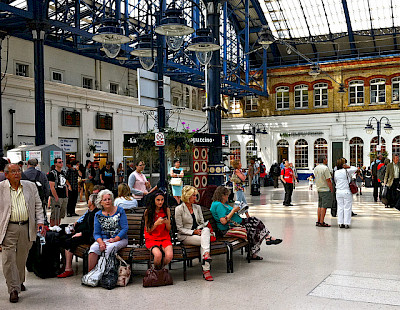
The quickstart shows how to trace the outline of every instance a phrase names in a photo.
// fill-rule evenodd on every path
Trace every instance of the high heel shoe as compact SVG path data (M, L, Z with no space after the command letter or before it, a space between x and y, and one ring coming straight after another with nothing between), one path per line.
M213 277L211 275L209 270L207 271L203 271L203 278L207 281L213 281Z

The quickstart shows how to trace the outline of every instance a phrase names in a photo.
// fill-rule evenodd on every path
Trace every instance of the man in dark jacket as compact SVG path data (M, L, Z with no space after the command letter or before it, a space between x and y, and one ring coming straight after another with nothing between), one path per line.
M276 162L271 166L270 171L270 175L272 176L274 183L274 188L278 188L279 186L279 182L278 182L281 172L280 166Z
M97 211L100 211L96 206L95 202L97 198L97 194L93 194L89 196L88 205L88 211L85 215L82 221L75 223L74 228L74 233L65 236L61 241L63 248L65 248L65 257L66 263L64 272L57 276L59 278L63 278L71 276L74 274L72 266L73 253L78 246L82 244L91 244L95 241L93 237L94 225L94 218Z

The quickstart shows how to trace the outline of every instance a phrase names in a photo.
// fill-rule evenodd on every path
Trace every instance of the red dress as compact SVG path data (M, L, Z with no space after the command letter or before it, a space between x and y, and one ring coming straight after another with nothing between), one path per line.
M166 228L166 224L162 224L158 226L151 232L152 233L147 232L147 227L145 227L145 244L146 248L150 249L154 246L161 246L165 248L170 245L172 245L170 236L169 232ZM155 217L154 222L156 222L158 218L167 216L164 212L162 208L158 213L155 214Z

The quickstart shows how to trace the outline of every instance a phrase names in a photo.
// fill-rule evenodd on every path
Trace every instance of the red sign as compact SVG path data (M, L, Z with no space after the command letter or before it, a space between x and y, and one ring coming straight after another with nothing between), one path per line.
M158 146L165 146L165 137L163 132L158 132L156 133L155 134L155 145Z

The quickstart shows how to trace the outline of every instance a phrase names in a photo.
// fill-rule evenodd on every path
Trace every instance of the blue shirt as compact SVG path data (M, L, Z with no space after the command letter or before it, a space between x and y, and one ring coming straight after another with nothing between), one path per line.
M232 216L231 221L224 225L220 222L220 218L224 218L226 216L232 211L233 207L232 207L227 204L222 204L222 203L218 201L214 201L211 206L210 210L213 216L217 223L217 227L222 231L227 231L230 227L230 222L233 221L239 224L241 224L242 220L242 218L236 213Z
M94 225L94 239L97 240L98 238L107 239L114 238L118 235L121 239L127 239L128 223L126 214L123 208L117 206L117 210L114 215L108 216L104 215L101 210L95 214Z

